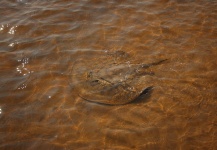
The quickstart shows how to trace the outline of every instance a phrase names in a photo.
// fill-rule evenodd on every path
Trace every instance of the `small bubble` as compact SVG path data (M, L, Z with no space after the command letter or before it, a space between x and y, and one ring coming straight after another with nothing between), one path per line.
M51 98L51 96L48 96L48 98Z
M4 30L4 25L1 25L0 30L0 31Z
M15 44L16 43L11 43L7 46L13 47Z
M27 84L23 84L17 88L19 89L20 90L27 88Z
M15 34L15 30L16 32L15 28L18 26L14 26L12 27L11 27L8 33L11 34Z

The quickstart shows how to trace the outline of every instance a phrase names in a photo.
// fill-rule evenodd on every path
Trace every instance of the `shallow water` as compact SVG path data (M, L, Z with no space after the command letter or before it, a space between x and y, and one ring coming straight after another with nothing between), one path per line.
M0 116L0 149L106 149L186 149L216 149L217 127L217 67L217 2L213 0L193 0L189 1L171 0L129 1L125 0L119 1L83 0L78 1L58 0L45 1L41 0L1 0L0 5ZM123 51L127 53L127 59L116 59L117 63L142 64L148 64L164 59L169 59L163 64L150 68L149 72L154 72L154 76L146 76L147 85L153 86L152 90L137 101L126 105L110 106L88 102L79 97L76 88L76 81L70 81L71 69L78 59L89 60L100 57L97 52L108 52Z

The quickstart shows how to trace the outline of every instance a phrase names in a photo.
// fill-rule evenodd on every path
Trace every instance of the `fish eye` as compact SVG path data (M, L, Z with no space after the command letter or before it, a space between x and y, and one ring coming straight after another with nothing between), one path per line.
M95 80L91 80L90 83L91 86L95 86L100 84L100 80L96 79Z
M100 81L96 79L96 80L91 81L94 83L98 83Z
M85 75L87 75L87 78L89 78L93 76L93 73L91 72L89 72Z

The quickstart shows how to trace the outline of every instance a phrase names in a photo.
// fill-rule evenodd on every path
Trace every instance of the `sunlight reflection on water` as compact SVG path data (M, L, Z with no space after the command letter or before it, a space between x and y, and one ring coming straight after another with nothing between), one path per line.
M46 1L42 0L21 0L11 1L1 0L0 5L0 94L0 122L1 126L0 149L106 149L213 149L217 146L215 141L216 136L217 76L216 62L217 36L216 15L217 2L204 0L192 1L168 0L136 1L112 1L90 0L75 1L59 0ZM78 85L81 80L72 80L72 73L77 74L86 68L99 69L99 72L106 67L107 75L111 75L111 66L127 66L128 70L124 68L125 72L118 73L121 78L120 82L130 79L130 74L126 73L136 64L149 64L164 59L169 59L163 64L148 68L145 73L144 83L133 83L138 86L142 84L153 87L151 91L136 101L127 105L113 106L102 105L83 100L79 95ZM137 68L134 72L141 73L141 69ZM84 65L77 65L80 60ZM110 79L117 80L116 76ZM73 68L77 69L72 72Z

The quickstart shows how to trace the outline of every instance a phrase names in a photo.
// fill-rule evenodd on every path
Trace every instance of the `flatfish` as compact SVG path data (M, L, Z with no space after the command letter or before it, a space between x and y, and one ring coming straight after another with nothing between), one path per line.
M77 90L79 96L85 100L97 103L113 105L117 105L126 104L134 100L142 94L146 89L150 87L147 83L147 76L154 74L151 72L146 72L147 68L151 67L151 66L159 64L165 60L159 61L155 63L147 64L133 64L129 63L128 59L129 55L122 51L117 51L115 52L106 52L91 56L87 56L76 60L71 70L70 82L72 83Z

